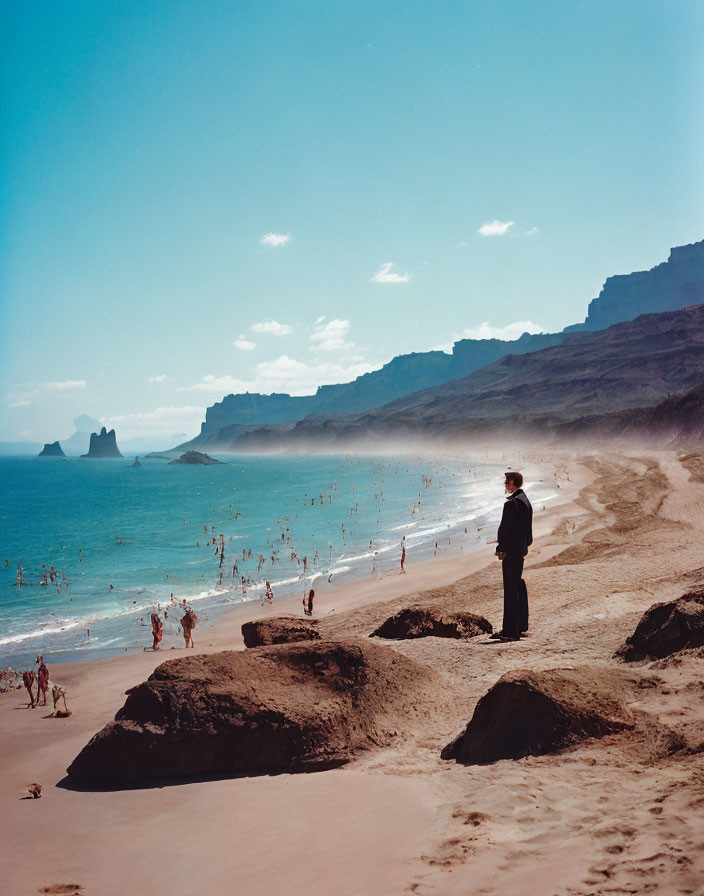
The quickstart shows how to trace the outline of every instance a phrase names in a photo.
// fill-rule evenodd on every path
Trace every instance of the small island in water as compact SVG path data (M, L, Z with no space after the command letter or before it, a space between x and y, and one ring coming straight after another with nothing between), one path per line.
M169 465L174 464L208 465L216 464L220 464L221 462L204 453L193 450L187 451L178 458L169 462Z
M89 450L87 454L80 456L86 458L122 458L123 456L118 448L116 440L116 433L114 429L107 432L104 425L99 433L91 433Z
M59 441L55 441L54 443L45 443L43 448L38 457L65 457L65 453L62 449Z

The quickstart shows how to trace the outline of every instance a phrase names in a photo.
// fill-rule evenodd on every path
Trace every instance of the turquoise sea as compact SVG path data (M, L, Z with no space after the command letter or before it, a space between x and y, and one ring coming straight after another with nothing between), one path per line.
M262 600L267 578L277 598L312 585L327 589L356 576L383 575L399 567L401 538L405 535L408 565L439 551L475 549L494 537L503 499L502 468L470 459L436 462L423 458L307 456L279 457L227 456L216 466L169 465L165 460L145 459L135 468L132 459L86 460L75 458L0 458L0 667L29 665L40 652L55 662L140 650L150 643L148 623L151 610L185 600L198 612L201 637L222 611L244 600ZM165 623L164 646L178 643L177 620L181 614L174 608ZM534 483L543 501L550 498L549 487ZM225 541L222 567L216 548Z

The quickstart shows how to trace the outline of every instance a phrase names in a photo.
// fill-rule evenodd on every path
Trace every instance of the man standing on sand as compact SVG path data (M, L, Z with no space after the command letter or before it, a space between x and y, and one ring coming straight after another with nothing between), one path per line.
M505 477L505 490L507 495L498 532L496 554L502 565L504 596L504 608L503 623L501 631L492 635L491 639L503 641L517 641L528 628L528 609L527 590L522 576L525 557L532 542L532 507L522 488L523 476L518 472L506 472Z

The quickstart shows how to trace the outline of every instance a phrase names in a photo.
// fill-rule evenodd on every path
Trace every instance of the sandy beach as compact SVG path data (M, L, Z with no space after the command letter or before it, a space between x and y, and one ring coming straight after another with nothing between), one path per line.
M384 642L391 649L436 669L454 700L429 707L415 728L401 731L390 747L370 750L342 768L308 774L282 774L195 781L136 790L84 791L62 785L65 770L84 745L123 706L125 690L145 679L158 664L184 653L167 642L159 652L50 667L53 679L66 688L72 715L66 720L50 719L50 707L27 710L24 690L0 695L4 874L2 892L13 894L224 893L361 896L365 894L511 894L525 889L536 894L704 893L704 712L702 708L701 657L694 649L669 660L623 664L613 656L650 604L678 597L704 578L704 537L699 522L704 501L704 476L672 451L642 451L582 456L533 456L526 461L545 476L559 469L560 499L536 510L536 541L525 563L531 610L530 637L513 644L431 638ZM629 684L629 705L642 719L636 729L553 754L466 767L440 759L440 751L469 719L478 700L507 670L569 668L582 665L620 670ZM354 582L322 595L315 607L323 637L366 636L388 616L411 603L477 612L500 627L502 599L500 570L489 548L465 554L446 554L408 567L408 574ZM242 648L241 623L263 615L302 615L299 595L265 607L243 603L211 629L195 629L196 653ZM43 784L41 800L23 799L33 780Z

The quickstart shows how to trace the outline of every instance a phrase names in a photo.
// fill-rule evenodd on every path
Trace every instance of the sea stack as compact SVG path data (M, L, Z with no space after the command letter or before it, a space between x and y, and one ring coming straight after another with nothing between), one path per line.
M90 440L90 445L88 453L81 456L88 458L119 458L123 457L117 446L116 439L116 434L114 429L107 432L104 425L99 433L91 433Z
M43 448L38 457L64 457L65 455L58 440L53 443L45 443Z

